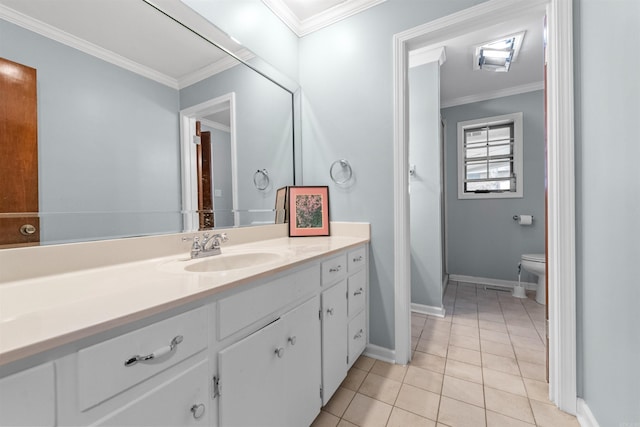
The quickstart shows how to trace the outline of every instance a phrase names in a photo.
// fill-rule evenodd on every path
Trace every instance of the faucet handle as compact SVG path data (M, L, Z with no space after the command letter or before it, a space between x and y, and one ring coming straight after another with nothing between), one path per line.
M223 243L227 242L229 239L227 233L222 233L218 235L219 237L220 242Z

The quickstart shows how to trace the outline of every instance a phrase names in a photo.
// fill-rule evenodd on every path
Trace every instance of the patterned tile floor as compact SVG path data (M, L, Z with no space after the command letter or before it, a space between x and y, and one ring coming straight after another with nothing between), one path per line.
M414 351L411 363L407 366L394 365L363 356L356 362L335 394L313 423L312 427L347 427L351 426L372 427L404 427L443 426L457 427L548 426L552 427L579 426L576 418L557 409L548 399L548 385L545 381L544 306L537 304L531 295L526 299L513 298L509 292L490 290L480 285L450 282L444 298L446 317L440 318L412 313L412 344Z

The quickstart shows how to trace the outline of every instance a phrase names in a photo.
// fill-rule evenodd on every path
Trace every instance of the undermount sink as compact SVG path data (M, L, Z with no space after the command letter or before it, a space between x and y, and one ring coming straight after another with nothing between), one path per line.
M282 255L272 252L249 252L245 253L227 254L223 253L219 255L212 256L184 266L184 270L192 272L198 272L202 273L209 272L217 272L252 267L276 261L282 259Z

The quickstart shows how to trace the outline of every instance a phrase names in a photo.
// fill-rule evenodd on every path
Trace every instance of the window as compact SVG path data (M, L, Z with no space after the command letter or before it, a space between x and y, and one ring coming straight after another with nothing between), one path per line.
M522 112L506 115L462 122L458 122L458 199L486 198L509 198L522 197Z

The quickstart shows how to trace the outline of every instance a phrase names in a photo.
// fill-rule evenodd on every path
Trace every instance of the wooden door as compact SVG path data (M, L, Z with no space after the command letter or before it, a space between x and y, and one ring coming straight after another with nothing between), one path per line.
M2 96L0 103L0 248L37 245L40 240L40 230L38 212L38 170L37 135L37 99L36 70L0 57L0 92Z
M209 230L214 228L213 201L212 192L213 179L212 174L212 156L211 133L207 131L202 132L200 122L196 121L196 135L200 137L200 143L197 147L197 152L198 194L199 230Z

